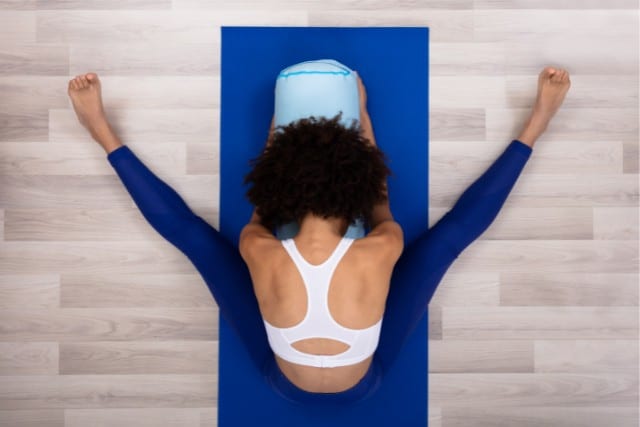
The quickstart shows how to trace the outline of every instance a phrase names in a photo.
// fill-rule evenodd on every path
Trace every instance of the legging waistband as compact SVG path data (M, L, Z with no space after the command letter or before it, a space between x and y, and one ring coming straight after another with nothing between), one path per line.
M263 371L265 379L274 391L286 400L296 404L323 404L330 405L335 404L340 406L357 404L363 401L372 395L379 388L382 377L382 370L380 364L374 353L372 362L362 379L352 387L344 391L332 393L319 393L306 391L298 387L289 380L281 371L276 361L275 356L269 358Z

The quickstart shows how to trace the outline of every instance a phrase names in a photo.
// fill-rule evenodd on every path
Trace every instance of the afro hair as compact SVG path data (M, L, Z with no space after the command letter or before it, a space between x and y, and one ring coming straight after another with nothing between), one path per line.
M346 219L348 225L360 217L369 225L374 206L387 200L386 180L392 173L386 164L386 156L381 150L364 136L356 119L349 128L339 123L342 112L331 119L311 117L300 119L285 126L279 126L274 130L270 142L259 156L249 161L252 170L244 177L244 184L252 184L246 195L260 217L262 225L273 231L277 226L291 222L300 223L309 212L324 218L334 217Z

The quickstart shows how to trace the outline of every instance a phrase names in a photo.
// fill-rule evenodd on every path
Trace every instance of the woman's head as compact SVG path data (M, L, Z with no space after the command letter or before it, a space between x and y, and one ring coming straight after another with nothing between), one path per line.
M278 126L274 132L270 143L259 156L249 161L253 169L245 176L244 182L253 184L246 194L250 202L255 206L264 226L270 229L294 221L301 222L308 212L325 218L332 217L344 218L349 224L359 217L370 223L370 215L375 204L386 200L384 185L391 171L385 164L385 154L364 137L355 121L348 128L340 123L341 113L331 119L313 117L302 119L285 126Z

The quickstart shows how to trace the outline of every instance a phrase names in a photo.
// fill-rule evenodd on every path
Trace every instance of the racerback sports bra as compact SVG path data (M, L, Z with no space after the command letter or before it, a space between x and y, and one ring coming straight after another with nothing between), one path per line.
M346 366L358 363L372 355L377 347L382 323L382 317L376 324L364 329L351 329L338 324L331 316L328 305L328 292L333 274L338 264L353 242L353 238L343 237L336 248L327 260L319 265L312 265L301 256L292 238L280 241L292 259L302 277L308 297L307 312L304 319L297 325L286 328L279 328L272 325L263 319L266 329L269 343L275 354L290 362L303 365L318 367L329 367ZM310 338L327 338L340 341L350 346L346 351L335 355L316 355L302 352L292 347L291 343Z

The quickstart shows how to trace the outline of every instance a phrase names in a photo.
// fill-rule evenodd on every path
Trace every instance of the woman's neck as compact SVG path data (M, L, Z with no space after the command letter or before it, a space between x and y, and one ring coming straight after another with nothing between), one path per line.
M321 240L326 238L331 235L336 236L341 238L345 235L348 225L345 219L333 217L325 218L308 213L301 222L298 236L302 236L304 238L316 239L317 238Z

